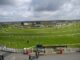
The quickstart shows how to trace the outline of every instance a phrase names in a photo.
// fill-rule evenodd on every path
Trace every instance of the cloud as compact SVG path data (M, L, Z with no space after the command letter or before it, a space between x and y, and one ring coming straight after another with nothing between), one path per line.
M2 2L4 3L0 3L0 22L3 21L3 22L6 21L17 21L27 20L29 18L26 18L33 15L31 11L30 10L30 6L29 8L31 1L32 0L0 0L0 2ZM20 19L21 17L21 20Z
M11 4L13 3L9 0L0 0L0 5L6 5Z
M10 1L9 0L3 0L3 3L2 3L3 5L0 5L0 16L3 16L4 15L4 16L23 16L26 15L26 17L31 15L32 12L30 11L30 7L29 6L30 6L30 2L31 2L31 0L10 0ZM9 4L9 2L11 3L14 3L14 5ZM7 5L5 5L5 2L7 3ZM6 1L8 1L6 2ZM7 2L8 2L8 3Z
M33 7L35 11L54 11L59 9L64 3L68 1L69 0L32 0L32 7Z
M31 2L31 0L0 0L0 4L3 5L20 5Z
M0 22L3 21L22 21L37 20L39 19L44 20L60 20L69 19L67 20L76 19L80 19L80 14L79 16L80 12L80 0L0 0Z
M55 17L57 17L57 19L69 19L67 20L74 19L80 19L80 15L79 17L80 11L80 0L71 0L71 1L64 4L61 8L62 9L59 9L57 13L54 15L53 14L55 20Z
M52 20L65 20L66 19L66 20L68 19L68 20L72 20L72 19L80 19L80 15L79 14L80 14L80 0L66 0L66 1L65 0L63 2L58 0L57 2L53 0L53 2L54 4L52 5L53 8L52 9L48 10L49 7L48 7L49 3L45 5L46 2L46 0L45 0L45 2L44 2L43 3L41 2L40 7L42 6L42 8L44 7L44 5L45 5L45 7L47 7L48 8L42 9L42 10L36 10L40 8L35 7L35 6L33 6L34 7L34 11L36 11L34 12L34 16L37 16L41 18L52 19ZM55 7L57 7L57 9ZM49 1L50 2L51 0ZM41 0L40 0L41 1ZM44 0L43 1L44 1ZM47 1L48 2L48 1ZM37 3L37 2L36 3ZM61 3L60 2L61 2Z

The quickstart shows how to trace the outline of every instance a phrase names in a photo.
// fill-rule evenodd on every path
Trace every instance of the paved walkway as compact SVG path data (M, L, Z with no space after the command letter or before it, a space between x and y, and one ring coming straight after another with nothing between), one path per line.
M67 54L61 54L63 55L59 54L58 55L56 54L44 56L41 56L37 59L34 60L80 60L80 53L69 53ZM11 53L11 54L5 57L4 60L28 60L28 56L27 55L19 54ZM5 53L3 51L2 53L0 52L1 55Z
M39 59L37 60L80 60L80 53L70 53L72 54L67 54L59 55L55 55L43 56L39 57Z

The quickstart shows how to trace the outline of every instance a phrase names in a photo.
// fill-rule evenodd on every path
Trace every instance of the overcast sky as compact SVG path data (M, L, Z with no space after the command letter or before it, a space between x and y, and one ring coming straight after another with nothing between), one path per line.
M76 19L80 19L80 0L0 0L0 22L13 21L23 21L38 20L63 20L68 19L69 20Z

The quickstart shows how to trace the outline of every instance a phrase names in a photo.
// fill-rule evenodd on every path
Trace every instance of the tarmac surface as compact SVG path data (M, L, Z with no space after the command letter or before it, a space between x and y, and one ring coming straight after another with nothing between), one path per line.
M55 55L43 56L39 57L38 60L80 60L80 53L72 53L70 54L65 54L59 55Z
M32 59L35 60L80 60L80 53L70 53L68 54L59 54L47 55L41 56L37 59ZM20 54L10 53L12 54L8 54L8 55L4 57L4 60L29 60L27 55ZM0 52L0 55L2 55L2 53L5 54L3 53L5 52Z

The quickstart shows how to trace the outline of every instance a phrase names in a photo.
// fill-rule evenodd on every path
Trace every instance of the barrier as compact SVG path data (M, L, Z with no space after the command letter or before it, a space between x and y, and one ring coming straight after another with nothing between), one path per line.
M18 49L12 48L8 48L4 46L0 46L0 51L10 52L15 53L23 53L24 50L22 49Z
M51 54L58 53L62 54L67 53L71 53L80 51L80 48L61 48L61 46L58 50L58 51L54 48L49 48L37 49L41 52L39 53L46 54ZM31 53L35 53L34 50L36 49L32 48L22 49L8 48L4 46L0 46L0 50L3 51L15 53L19 53L26 54ZM44 51L44 52L43 53L43 51Z

